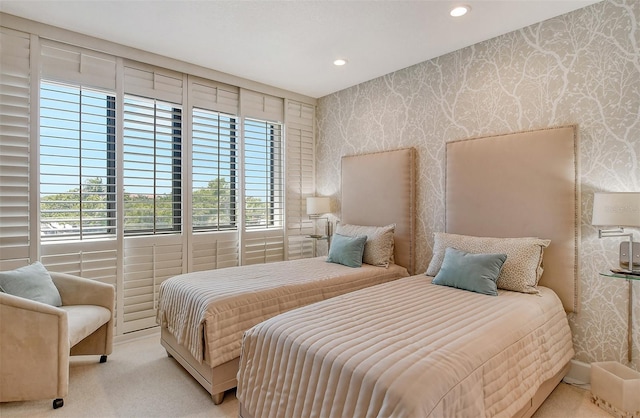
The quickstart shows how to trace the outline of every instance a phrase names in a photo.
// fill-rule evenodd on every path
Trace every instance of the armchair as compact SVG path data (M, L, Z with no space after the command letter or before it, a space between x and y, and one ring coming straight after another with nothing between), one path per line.
M56 307L47 304L0 292L0 402L54 398L53 409L63 406L63 398L68 393L69 355L101 355L100 362L105 362L108 355L112 353L114 300L115 288L111 285L67 274L51 272L51 277L60 294L62 306Z

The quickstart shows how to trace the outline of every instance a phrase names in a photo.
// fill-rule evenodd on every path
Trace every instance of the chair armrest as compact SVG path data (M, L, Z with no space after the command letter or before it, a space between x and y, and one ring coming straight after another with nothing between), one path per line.
M63 397L67 394L69 369L68 362L70 346L68 334L68 316L65 310L39 302L0 292L0 364L2 371L0 375L0 402L35 399L51 397Z
M44 303L5 293L0 292L0 305L33 312L47 314L62 317L66 317L66 312L61 309ZM2 318L5 326L12 321L5 321L5 318Z
M101 306L106 308L113 312L115 307L115 290L114 286L96 281L64 273L50 272L52 279L60 294L63 306L68 305L92 305Z

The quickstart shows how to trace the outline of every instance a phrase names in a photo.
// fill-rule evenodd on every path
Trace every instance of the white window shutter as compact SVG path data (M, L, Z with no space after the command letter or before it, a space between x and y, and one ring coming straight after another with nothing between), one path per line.
M30 253L29 181L30 123L30 35L4 28L0 28L0 48L2 55L2 62L0 73L0 141L0 192L2 203L0 207L0 269L6 270L25 265L32 261L35 255Z
M122 332L126 333L156 326L156 314L158 293L160 284L166 279L183 273L183 250L182 237L178 235L131 237L124 240L124 289L118 290L124 292L123 323Z
M42 40L41 47L41 56L42 78L54 81L76 83L83 86L115 90L116 86L116 58L106 54L48 40Z
M124 226L123 283L123 319L122 332L126 333L157 326L155 319L159 286L163 281L186 271L185 237L182 233L182 189L186 186L182 180L182 153L184 116L182 111L184 76L175 72L126 60L124 65L123 138L123 176L125 222ZM154 202L149 212L148 208L149 198ZM145 209L139 212L141 202Z
M244 229L242 233L242 265L280 261L285 260L284 224L285 216L285 204L283 146L284 142L281 122L284 120L284 99L248 90L241 89L241 111L243 120L244 212Z
M41 261L49 271L65 273L117 286L118 243L114 238L107 240L75 241L63 241L43 243L41 247ZM120 309L116 305L116 310Z
M243 265L260 264L284 260L284 243L282 230L267 230L265 231L249 231L244 233L243 248Z
M123 206L124 210L124 235L145 234L181 233L181 202L182 126L182 111L180 105L126 94L124 100L123 143L123 162L124 174L123 178L124 196Z
M124 67L124 85L125 93L144 97L157 99L174 103L182 104L183 94L183 78L182 74L137 63L127 62Z
M284 99L264 94L249 90L243 89L241 91L241 110L243 117L276 122L282 122L284 118Z
M289 100L287 104L286 125L286 199L287 216L286 216L288 259L295 259L313 256L313 241L304 237L314 233L314 222L306 215L306 197L313 196L315 189L314 163L315 157L314 125L315 121L315 107L306 104Z
M116 227L116 140L115 93L79 86L75 84L65 84L43 80L40 85L40 140L39 144L40 164L40 232L43 240L58 240L73 237L80 239L96 238L106 235L114 236Z
M189 90L190 94L189 99L191 106L234 115L239 114L240 93L238 87L231 86L193 77L189 77Z
M229 231L227 232L217 232L213 233L209 232L194 234L192 237L192 249L191 253L193 264L192 271L197 271L210 270L228 267L239 266L239 244L237 231Z

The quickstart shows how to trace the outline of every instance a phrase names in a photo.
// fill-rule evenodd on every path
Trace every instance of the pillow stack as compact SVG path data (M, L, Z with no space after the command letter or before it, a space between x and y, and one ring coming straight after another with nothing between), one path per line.
M365 241L358 267L364 262L371 265L388 267L393 261L394 242L393 237L395 229L395 224L380 227L344 224L339 224L333 237L327 261L334 262L343 258L340 253L351 249L353 257L358 255L351 246L357 247L356 240L350 240L350 246L345 247L346 242L345 237L356 238L360 238L364 237ZM350 259L350 264L357 264L356 260Z
M446 249L451 248L468 253L477 254L505 254L506 258L497 279L497 288L525 293L535 294L540 293L536 287L543 272L542 262L544 248L548 247L551 241L532 237L520 238L502 238L480 237L443 233L436 233L435 238L432 259L426 272L427 276L436 276L439 272L445 258Z

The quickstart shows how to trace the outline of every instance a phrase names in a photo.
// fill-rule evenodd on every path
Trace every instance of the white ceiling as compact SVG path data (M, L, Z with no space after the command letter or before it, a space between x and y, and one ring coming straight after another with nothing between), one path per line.
M448 10L459 1L344 1L299 1L143 0L132 1L108 0L0 0L0 11L159 54L316 98L321 97L334 92L444 54L597 2L599 0L462 0L473 9L466 16L456 19L449 16ZM331 64L335 58L345 58L349 63L341 68Z

